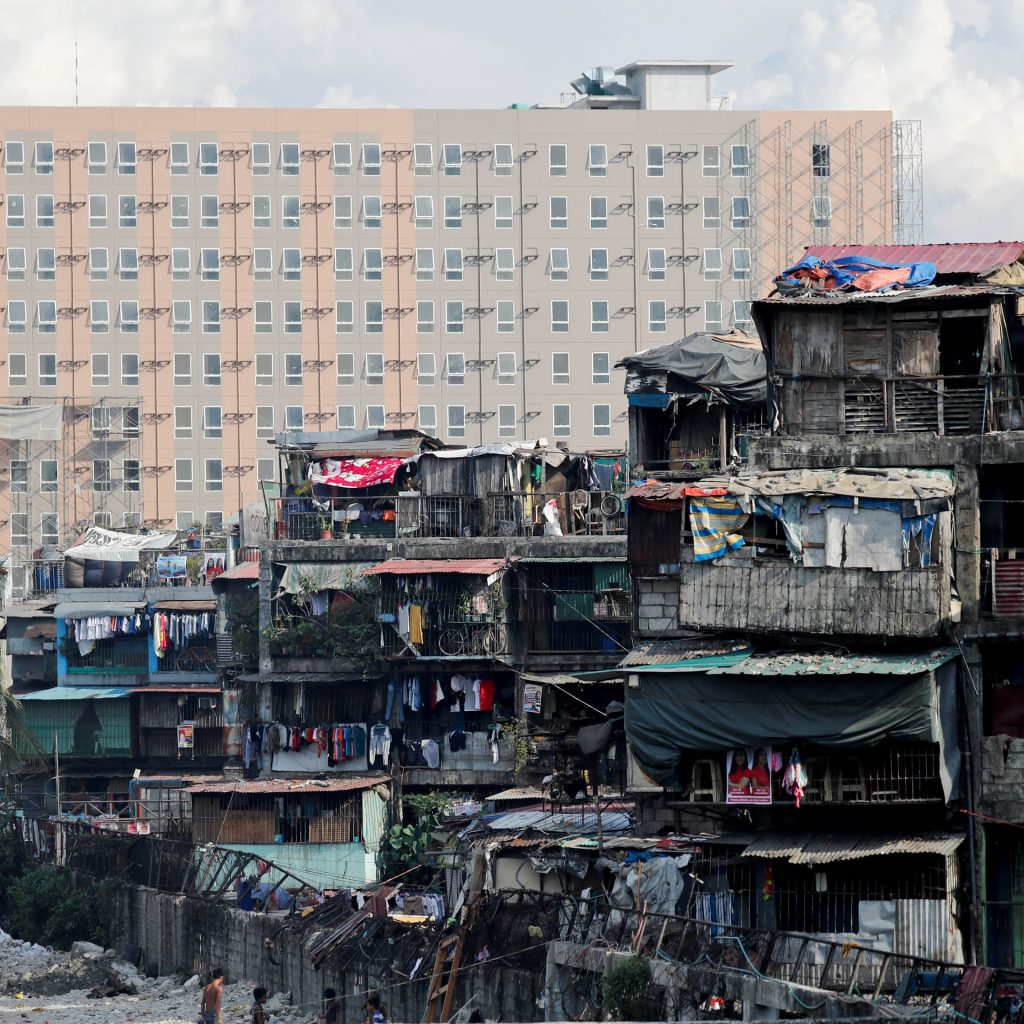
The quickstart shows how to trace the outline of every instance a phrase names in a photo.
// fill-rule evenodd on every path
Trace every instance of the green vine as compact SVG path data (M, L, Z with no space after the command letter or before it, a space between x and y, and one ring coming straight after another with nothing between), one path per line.
M528 734L526 725L522 719L513 718L502 724L502 738L511 746L513 757L513 773L517 775L523 771L534 751L534 745Z
M607 971L602 978L601 983L603 1010L614 1019L627 1020L652 1019L644 1014L643 1002L647 994L649 978L647 962L640 956L631 956L621 961Z

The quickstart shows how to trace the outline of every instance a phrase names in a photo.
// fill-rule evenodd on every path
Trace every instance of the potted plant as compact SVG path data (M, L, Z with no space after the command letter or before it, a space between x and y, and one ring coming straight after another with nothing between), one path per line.
M319 539L324 540L328 540L333 539L333 521L331 512L329 510L321 512L318 516Z

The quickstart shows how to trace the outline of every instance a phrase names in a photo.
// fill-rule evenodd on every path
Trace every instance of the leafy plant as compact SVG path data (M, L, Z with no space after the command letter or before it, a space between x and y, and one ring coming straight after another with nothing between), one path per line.
M513 758L513 772L518 775L526 766L534 751L533 743L529 737L526 725L521 718L513 718L502 724L502 739L508 742L512 748Z
M10 903L10 895L15 881L22 871L24 863L24 846L18 834L14 804L0 802L0 913L6 913Z
M385 870L388 876L400 873L411 867L419 866L423 854L429 845L433 833L451 807L454 795L431 792L426 794L409 795L403 800L406 823L392 825L387 834L386 846Z
M648 988L649 976L647 962L640 956L632 956L622 960L609 969L602 978L601 985L603 1010L614 1019L627 1020L650 1019L644 1015L644 1003Z

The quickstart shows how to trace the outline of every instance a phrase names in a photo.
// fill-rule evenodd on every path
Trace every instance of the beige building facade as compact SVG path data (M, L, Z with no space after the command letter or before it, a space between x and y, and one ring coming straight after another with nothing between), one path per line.
M63 441L0 441L0 547L27 558L44 545L62 543L88 523L182 528L196 522L211 525L257 499L276 471L268 440L280 431L415 426L455 444L544 437L580 450L623 447L627 412L616 362L623 355L698 331L751 327L749 304L807 243L893 241L892 115L887 112L751 112L715 109L605 109L592 97L579 108L480 110L340 110L3 108L0 361L0 404L60 403L65 408Z

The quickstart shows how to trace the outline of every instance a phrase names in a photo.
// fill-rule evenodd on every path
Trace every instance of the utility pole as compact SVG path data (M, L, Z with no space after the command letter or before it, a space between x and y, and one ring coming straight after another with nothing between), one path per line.
M55 858L57 867L62 867L64 863L64 849L62 821L62 799L60 775L58 733L54 733L54 752L57 818L55 838Z

